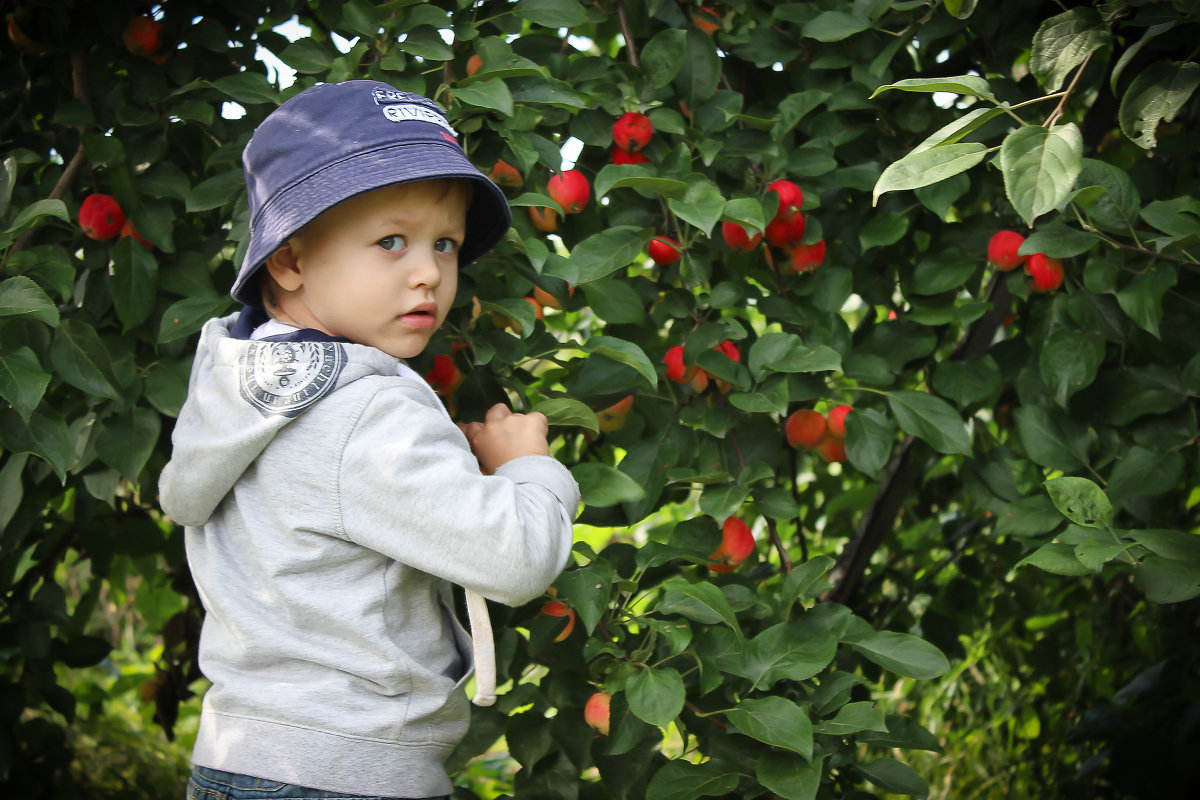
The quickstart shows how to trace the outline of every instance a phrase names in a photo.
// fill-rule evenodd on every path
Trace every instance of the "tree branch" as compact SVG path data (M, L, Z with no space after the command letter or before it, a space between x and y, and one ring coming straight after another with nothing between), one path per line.
M617 15L623 38L624 38L629 63L636 68L640 65L635 42L624 8L624 4L622 0L618 0L616 4Z

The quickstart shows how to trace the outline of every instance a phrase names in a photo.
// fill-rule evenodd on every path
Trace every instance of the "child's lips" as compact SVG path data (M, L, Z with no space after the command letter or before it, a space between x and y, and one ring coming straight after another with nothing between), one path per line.
M422 303L398 317L402 323L411 327L422 328L431 328L435 325L437 318L437 307L435 303Z

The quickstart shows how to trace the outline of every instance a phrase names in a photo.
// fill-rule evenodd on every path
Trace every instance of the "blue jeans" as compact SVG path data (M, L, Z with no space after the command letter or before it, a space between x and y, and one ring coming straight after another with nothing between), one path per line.
M187 786L187 800L401 800L394 798L345 794L295 786L245 775L226 772L205 767L195 766ZM439 798L429 798L429 800L450 800L449 795Z

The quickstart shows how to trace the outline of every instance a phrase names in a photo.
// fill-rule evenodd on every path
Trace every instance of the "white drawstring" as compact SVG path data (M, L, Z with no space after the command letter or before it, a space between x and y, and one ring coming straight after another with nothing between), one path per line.
M492 706L496 700L496 674L495 651L491 624L485 598L473 591L465 588L465 593L475 664L475 694L471 701L478 706Z

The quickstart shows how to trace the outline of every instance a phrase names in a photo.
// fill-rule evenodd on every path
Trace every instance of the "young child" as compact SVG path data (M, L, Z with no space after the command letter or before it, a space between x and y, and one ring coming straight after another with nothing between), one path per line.
M485 253L506 233L511 217L502 192L469 163L437 103L371 80L312 87L267 116L244 151L250 215L250 244L231 294L247 308L205 324L160 489L163 511L185 527L188 560L206 611L200 650L201 668L212 684L204 699L188 797L213 800L247 788L264 793L235 796L428 798L452 791L443 763L467 729L469 707L462 687L472 669L471 641L455 618L452 583L504 604L519 605L541 594L567 563L579 493L569 471L548 455L546 418L493 406L483 422L457 427L425 381L403 362L423 351L455 299L458 267Z

